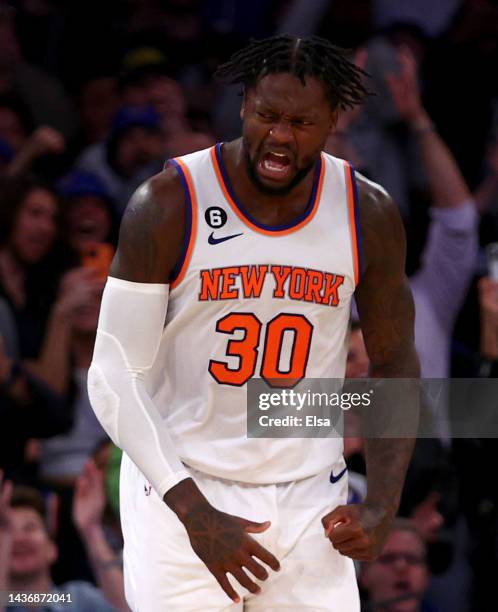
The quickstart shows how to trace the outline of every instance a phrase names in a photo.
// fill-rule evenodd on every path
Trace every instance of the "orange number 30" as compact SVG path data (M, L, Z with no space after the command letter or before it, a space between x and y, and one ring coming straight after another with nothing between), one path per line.
M313 326L305 316L299 314L283 313L270 320L266 327L266 335L261 364L261 377L269 382L273 380L282 382L286 380L293 385L305 376L313 331ZM218 383L236 386L242 386L253 376L255 372L262 326L261 321L252 313L231 313L218 321L216 325L216 331L232 335L235 331L240 330L245 333L240 340L229 339L225 355L238 358L239 362L237 368L230 368L227 362L213 360L209 361L209 371ZM288 370L280 370L280 361L284 336L286 331L293 333L293 341Z

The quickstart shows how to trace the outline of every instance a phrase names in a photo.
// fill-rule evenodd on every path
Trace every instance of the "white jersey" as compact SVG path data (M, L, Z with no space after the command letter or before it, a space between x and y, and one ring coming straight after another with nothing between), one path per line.
M263 484L285 482L311 476L342 460L342 439L247 439L246 383L251 377L276 378L344 378L351 299L358 279L357 215L354 173L348 163L323 153L316 167L311 198L304 213L286 226L267 227L254 220L237 200L223 165L220 144L212 148L171 160L179 172L187 197L187 228L183 256L171 284L166 323L159 351L147 382L149 392L162 416L181 459L188 466L214 476L231 480Z

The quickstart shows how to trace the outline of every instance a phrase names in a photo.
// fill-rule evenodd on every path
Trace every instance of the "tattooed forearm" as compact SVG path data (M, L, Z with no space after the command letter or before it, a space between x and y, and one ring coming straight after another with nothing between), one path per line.
M356 292L356 297L362 330L370 361L370 377L384 379L417 379L420 375L419 364L414 345L414 306L410 288L405 275L405 241L403 227L397 208L386 193L370 183L360 179L360 218L365 257L364 275ZM369 423L364 423L368 487L367 502L381 506L392 518L397 510L408 465L413 451L417 420L417 387L407 381L401 394L392 392L389 383L380 384L380 389L372 415L364 415L364 419L377 419L381 414L399 416L404 419L402 430L408 438L382 437L382 433L374 438L368 437Z
M414 447L414 438L407 439L365 439L365 453L368 477L368 492L366 502L382 506L390 516L395 516L398 509L406 473Z

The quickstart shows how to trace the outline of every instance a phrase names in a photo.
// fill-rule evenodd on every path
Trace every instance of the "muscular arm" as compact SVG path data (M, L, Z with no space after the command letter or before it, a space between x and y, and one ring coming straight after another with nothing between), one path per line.
M118 249L111 267L111 276L125 280L142 283L165 283L170 277L180 254L185 230L184 225L184 193L174 170L168 168L161 178L152 179L137 191L126 210L121 227ZM164 502L184 521L191 509L207 502L191 478L182 480L164 494ZM156 332L161 336L162 328Z
M356 292L356 299L364 338L371 364L370 375L376 378L417 378L419 374L419 364L414 345L414 305L404 269L405 263L405 243L404 230L397 208L387 194L377 186L358 176L361 233L365 258L363 275ZM393 517L397 511L405 475L414 445L414 439L365 439L368 485L367 502L384 509L388 516Z
M404 270L405 262L405 236L398 210L386 192L357 173L361 231L364 261L361 279L356 291L356 300L365 342L370 361L370 376L374 378L419 378L419 365L414 346L414 305ZM339 552L354 559L366 561L374 559L381 551L398 508L404 480L414 445L411 429L406 429L407 421L415 431L416 407L404 390L402 403L393 405L393 393L381 383L376 391L371 414L365 411L362 416L364 428L372 426L375 433L372 437L364 436L365 453L367 468L367 495L364 503L339 506L322 518L326 535ZM385 414L389 417L402 411L403 428L411 437L380 437L376 426Z
M168 280L179 255L183 239L184 195L175 170L170 169L146 182L134 195L125 213L121 228L118 248L103 295L93 359L88 376L88 389L92 405L102 425L114 442L126 452L162 497L167 490L189 476L178 457L169 434L164 428L160 414L147 392L145 384L146 377L155 360L163 330L168 300Z

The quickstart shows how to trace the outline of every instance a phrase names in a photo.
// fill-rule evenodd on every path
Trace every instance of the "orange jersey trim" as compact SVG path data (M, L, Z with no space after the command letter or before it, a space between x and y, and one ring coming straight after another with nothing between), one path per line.
M355 287L357 286L359 281L359 256L358 241L355 210L355 195L353 181L354 181L353 172L351 165L344 161L345 169L345 175L347 192L348 212L350 230L352 247L354 272Z
M321 196L325 171L325 161L323 155L321 155L320 172L316 187L312 196L313 200L311 208L306 215L304 219L295 225L285 229L274 229L261 227L252 222L248 217L241 209L232 196L231 191L217 157L217 146L211 147L211 156L213 165L218 182L223 193L230 206L234 212L242 222L256 232L269 236L281 236L290 234L300 229L310 222L315 215L317 211Z
M189 231L188 244L183 253L183 260L179 271L175 278L170 284L171 290L179 285L184 278L190 262L197 232L197 221L198 209L195 191L190 173L185 163L179 158L175 158L171 160L177 168L186 188L187 204L190 208L190 228L186 227L186 231Z

